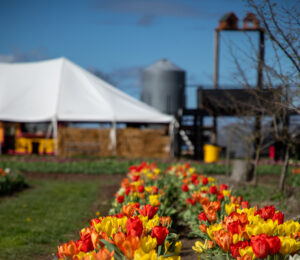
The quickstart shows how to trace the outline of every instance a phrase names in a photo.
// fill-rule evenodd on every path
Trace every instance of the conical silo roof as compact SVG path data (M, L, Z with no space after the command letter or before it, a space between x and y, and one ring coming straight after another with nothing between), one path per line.
M172 63L167 59L164 58L145 68L146 71L180 71L185 72L181 68L176 65Z

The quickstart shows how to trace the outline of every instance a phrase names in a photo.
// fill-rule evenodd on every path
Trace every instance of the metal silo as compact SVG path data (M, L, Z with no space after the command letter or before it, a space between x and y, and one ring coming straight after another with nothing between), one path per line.
M176 114L178 109L181 105L183 98L182 96L185 83L185 71L176 66L166 59L162 59L146 68L142 73L142 101L154 107L160 111L169 114Z

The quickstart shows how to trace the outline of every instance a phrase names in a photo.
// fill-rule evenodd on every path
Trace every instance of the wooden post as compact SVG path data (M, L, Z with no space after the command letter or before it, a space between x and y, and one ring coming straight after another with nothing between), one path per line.
M214 70L213 83L214 89L218 89L219 79L219 52L220 46L219 48L220 43L219 38L220 31L217 29L215 29L214 38ZM213 130L212 143L215 144L217 143L217 117L214 113L213 118Z
M259 48L258 59L257 78L257 90L262 90L263 88L263 71L265 51L264 44L264 32L261 28L258 32L259 32ZM255 117L255 139L254 143L255 151L256 151L257 150L261 140L261 117L258 113ZM253 158L254 157L255 157L256 152L254 152Z

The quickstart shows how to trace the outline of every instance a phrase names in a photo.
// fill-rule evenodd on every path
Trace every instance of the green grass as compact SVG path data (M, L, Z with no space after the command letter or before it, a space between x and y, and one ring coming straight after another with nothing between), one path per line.
M97 198L99 191L99 183L94 181L74 181L68 182L49 180L30 180L29 184L31 188L18 194L17 196L10 198L2 198L0 201L0 259L36 259L36 257L55 252L57 247L60 243L79 238L74 232L78 231L88 224L88 219L92 217L91 206Z
M239 188L234 191L234 195L241 196L243 196L244 200L248 200L250 202L260 203L266 200L273 201L280 201L280 200L285 198L284 194L278 190L274 190L274 187L272 186L258 185L257 187L250 185L246 186L244 186Z
M126 173L130 165L142 163L143 159L136 159L132 160L128 159L104 158L78 158L68 159L52 157L24 156L0 156L0 168L11 168L20 170L24 172L59 173L70 173L99 174ZM206 164L193 161L191 164L198 172L201 171L205 174L226 174L226 166L223 164ZM265 174L274 174L279 175L281 170L281 165L259 165L258 169L258 173L262 175ZM152 159L147 159L148 162L156 162L159 168L165 170L169 165L177 163L184 163L188 161L179 161L174 160L166 162L164 161ZM230 172L232 168L230 165Z

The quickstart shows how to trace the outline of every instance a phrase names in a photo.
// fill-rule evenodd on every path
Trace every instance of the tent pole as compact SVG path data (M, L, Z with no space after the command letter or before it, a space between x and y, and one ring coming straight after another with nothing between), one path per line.
M117 140L116 127L116 123L114 120L111 124L110 137L110 144L109 146L112 151L112 155L116 156L117 154Z
M53 130L54 146L54 155L57 156L58 154L58 139L57 141L58 135L58 123L56 117L55 117L52 122L53 124Z

